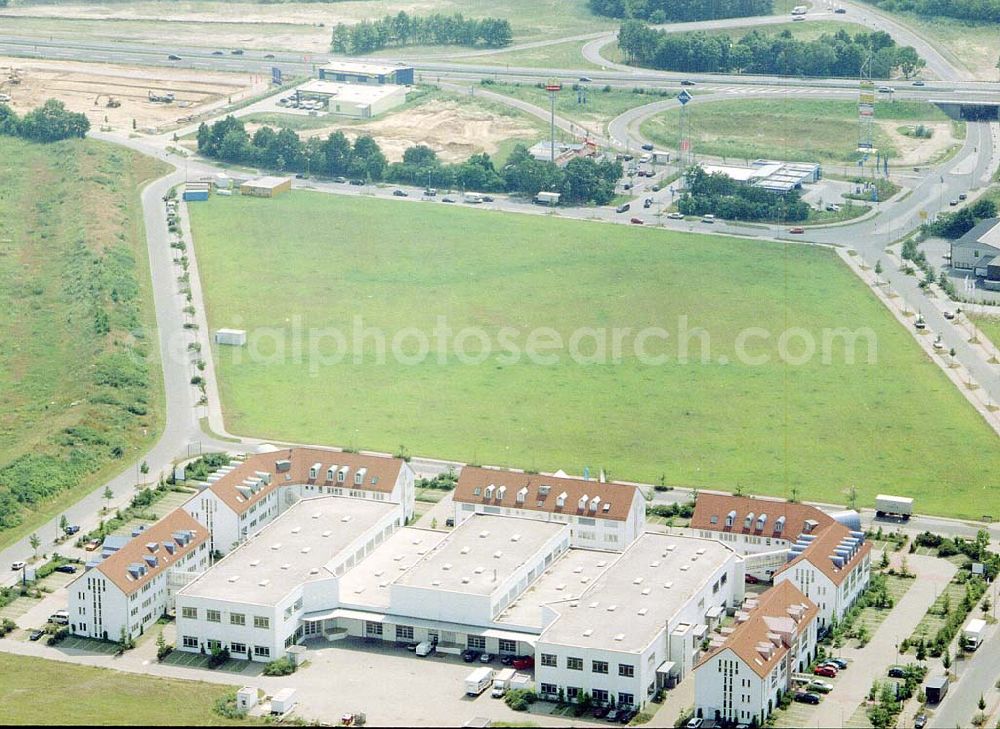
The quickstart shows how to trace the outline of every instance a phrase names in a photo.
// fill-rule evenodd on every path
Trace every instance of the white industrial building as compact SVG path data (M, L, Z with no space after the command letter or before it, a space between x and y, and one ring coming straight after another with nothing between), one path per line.
M645 524L645 502L639 489L634 485L593 481L582 479L467 466L462 469L453 497L456 525L473 514L504 515L569 524L572 546L622 551L644 532Z
M394 84L369 84L343 83L320 79L316 79L306 82L297 88L295 94L300 103L304 100L313 100L320 101L328 113L355 118L368 119L405 103L406 99L407 87Z
M538 692L546 698L580 699L585 692L600 704L614 699L617 705L643 706L660 688L671 687L691 671L699 655L701 642L729 607L736 607L744 597L743 560L731 549L717 541L652 533L643 535L601 572L579 596L551 603L545 609L554 617L539 637L536 648L535 678Z
M73 634L93 638L116 641L123 636L135 639L173 607L175 591L209 567L206 529L181 509L177 509L121 546L93 567L88 569L67 586L70 629Z
M214 553L225 554L242 541L253 535L302 498L324 494L349 496L382 502L402 504L401 524L412 516L415 493L414 473L408 464L399 458L302 447L249 455L245 460L221 468L198 485L201 490L181 507L210 531L210 548Z
M695 713L697 717L718 721L726 720L748 725L763 726L766 719L780 702L782 694L792 688L792 674L804 671L816 655L817 629L816 619L817 607L790 582L786 581L770 589L758 598L747 598L742 608L736 614L736 623L712 635L710 647L695 668Z

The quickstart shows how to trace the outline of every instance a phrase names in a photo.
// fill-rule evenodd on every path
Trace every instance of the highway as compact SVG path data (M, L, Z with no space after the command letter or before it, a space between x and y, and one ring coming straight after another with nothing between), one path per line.
M157 444L142 458L150 467L150 479L169 470L173 461L199 451L235 449L240 445L205 434L199 422L198 391L190 385L191 363L186 347L192 334L184 328L183 299L179 293L167 239L162 194L183 180L185 164L191 176L213 173L218 169L200 160L186 161L166 151L170 136L128 139L94 132L93 136L156 156L174 166L174 172L148 186L142 194L167 405L166 427ZM963 149L943 167L922 173L904 201L883 205L880 216L829 228L810 228L807 235L794 238L796 243L838 245L847 240L871 266L884 255L885 246L918 224L920 211L937 211L944 201L985 184L1000 162L1000 143L996 124L970 123ZM39 39L0 35L0 54L82 61L265 73L277 65L287 74L307 74L329 57L275 51L269 60L264 51L216 56L208 49L147 44ZM694 80L705 94L695 97L698 104L738 98L753 93L755 98L775 98L792 93L809 93L825 98L857 98L857 81L850 79L815 79L670 73L615 66L601 58L599 50L607 44L608 34L589 34L571 39L590 42L583 49L612 70L560 70L563 77L587 76L596 84L676 89L680 79ZM897 88L899 98L972 101L997 99L1000 84L964 80L954 64L905 27L890 30L898 39L916 46L940 81L929 81L927 86ZM909 304L923 313L929 327L940 334L996 402L1000 402L1000 383L992 368L926 298L915 278L900 276L891 283ZM545 69L452 63L429 57L413 63L425 81L451 83L492 78L532 82L552 75ZM646 142L637 131L643 119L677 104L670 98L630 110L609 123L606 142L633 149ZM65 512L71 522L93 529L103 505L104 484ZM789 240L783 226L748 226L721 222L707 232ZM915 517L906 528L972 536L979 526L930 517ZM892 22L866 7L844 2L850 13L831 17L887 29ZM116 495L112 505L125 504L133 492L138 463L132 463L109 484ZM212 431L226 436L214 374L208 371L210 404L206 414ZM609 210L586 208L561 210L562 216L621 223L627 221ZM548 110L482 89L475 92L547 120ZM491 208L527 214L545 214L544 209L500 196ZM333 194L373 193L328 183L296 180L296 187L308 187ZM32 551L26 538L0 553L0 564L26 558ZM44 542L38 552L52 551L59 524L56 518L36 531ZM422 475L435 475L449 464L432 458L415 458L413 464ZM680 489L653 497L665 501L691 494ZM692 231L689 221L669 221L664 227ZM788 23L788 18L751 19L751 24ZM556 123L567 131L578 125L563 118ZM242 448L253 447L255 440L244 440ZM168 61L168 52L182 57L177 61ZM993 526L990 533L995 540L1000 532ZM389 195L389 190L374 190L377 195ZM195 307L204 316L203 301ZM252 106L237 113L251 113ZM545 41L523 47L550 44Z

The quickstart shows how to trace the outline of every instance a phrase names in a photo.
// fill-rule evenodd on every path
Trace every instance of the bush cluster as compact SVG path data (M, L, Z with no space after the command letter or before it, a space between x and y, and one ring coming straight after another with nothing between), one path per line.
M265 665L263 669L264 675L271 676L284 676L289 675L295 672L295 666L289 658L285 657L270 662Z
M456 45L469 47L482 46L492 48L507 47L512 41L513 36L509 21L501 18L466 18L460 13L449 15L435 13L424 17L407 14L404 10L394 16L388 15L380 19L363 21L350 25L338 23L332 31L331 50L336 53L363 54L393 46L400 47L416 44L423 45Z
M696 165L689 168L684 172L686 184L684 192L677 202L678 210L685 215L703 215L711 213L721 218L733 220L762 220L786 222L806 221L809 215L809 205L801 200L798 191L791 191L781 196L762 188L743 185L722 173L707 174L702 167Z
M0 104L0 135L13 136L36 142L51 142L74 138L83 138L90 129L90 124L85 114L68 111L63 102L50 98L41 106L20 117L7 104Z

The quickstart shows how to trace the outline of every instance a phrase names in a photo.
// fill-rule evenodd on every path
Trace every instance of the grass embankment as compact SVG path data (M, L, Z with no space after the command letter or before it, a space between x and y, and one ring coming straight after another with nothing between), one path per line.
M482 65L556 69L600 69L601 67L585 59L583 55L583 47L590 41L581 41L577 40L509 51L486 54L460 56L448 59L456 62Z
M251 332L251 348L220 352L220 384L229 429L239 433L394 451L403 443L409 452L472 462L576 472L604 468L617 478L723 488L774 494L829 501L855 483L865 506L890 486L916 497L922 512L961 516L980 515L986 470L1000 466L995 435L869 292L828 250L521 215L423 203L364 199L296 192L274 200L218 199L191 208L210 324L214 328L239 322ZM833 344L827 365L818 356L799 366L780 361L776 342L784 330L799 326L819 343L826 329L869 327L877 342L877 362L869 365L865 340L859 340L854 364L847 364L843 347ZM509 357L503 327L522 353L535 329L549 326L562 337L562 347L535 350L558 359L549 365ZM471 326L487 336L491 352L479 365L459 362L455 336ZM584 326L608 332L607 357L595 364L579 364L567 348L574 331L584 336L577 349L592 356L597 346ZM770 338L748 340L746 353L770 358L760 365L738 360L735 341L751 325L769 330ZM646 352L668 357L660 364L638 357L633 334L645 327L664 327L670 337L646 340ZM394 337L407 358L420 347L411 326L425 334L431 354L406 364L391 355ZM439 359L434 329L441 315L453 332ZM619 364L610 355L614 327L628 327ZM463 347L470 359L482 359L479 335L467 335ZM372 331L353 346L355 315ZM706 329L710 348L702 364L702 337L681 332ZM688 362L682 364L678 340L688 340ZM376 354L380 335L387 341L384 364ZM292 326L302 332L297 355ZM285 338L282 355L274 337ZM343 347L332 330L345 334Z
M115 725L148 726L248 725L248 721L225 719L213 711L214 704L232 689L217 684L152 677L31 657L0 653L0 703L4 708L2 723L16 725Z
M729 158L736 162L764 158L842 165L852 165L858 158L857 103L852 101L783 98L739 100L688 105L692 143L696 153ZM876 120L893 122L901 121L931 123L950 121L941 111L927 102L896 101L876 104ZM671 110L647 119L641 126L642 134L658 145L677 148L679 110ZM890 153L890 165L897 156L897 147L884 128L877 123L873 130L874 144L879 149ZM929 146L932 140L923 140Z
M68 141L42 146L0 136L0 350L0 547L10 544L64 509L136 456L156 436L162 424L162 386L153 315L143 219L138 192L145 182L166 172L163 164L128 150L90 140Z

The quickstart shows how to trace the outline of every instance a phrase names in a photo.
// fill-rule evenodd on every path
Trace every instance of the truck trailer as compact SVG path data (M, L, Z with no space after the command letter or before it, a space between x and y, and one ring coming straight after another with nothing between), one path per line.
M561 194L556 192L551 192L541 191L536 194L534 200L535 204L554 206L558 205L560 200Z
M949 685L949 680L947 676L939 676L929 679L925 687L925 691L927 702L935 704L940 702L946 696Z
M973 651L977 649L983 641L986 628L986 622L982 619L973 619L963 628L962 635L962 647L968 651Z
M877 518L893 517L905 520L909 518L912 514L913 506L913 498L880 494L876 496L876 514Z
M465 686L466 694L473 696L477 696L490 687L494 680L494 669L487 667L482 667L474 670L465 678Z

